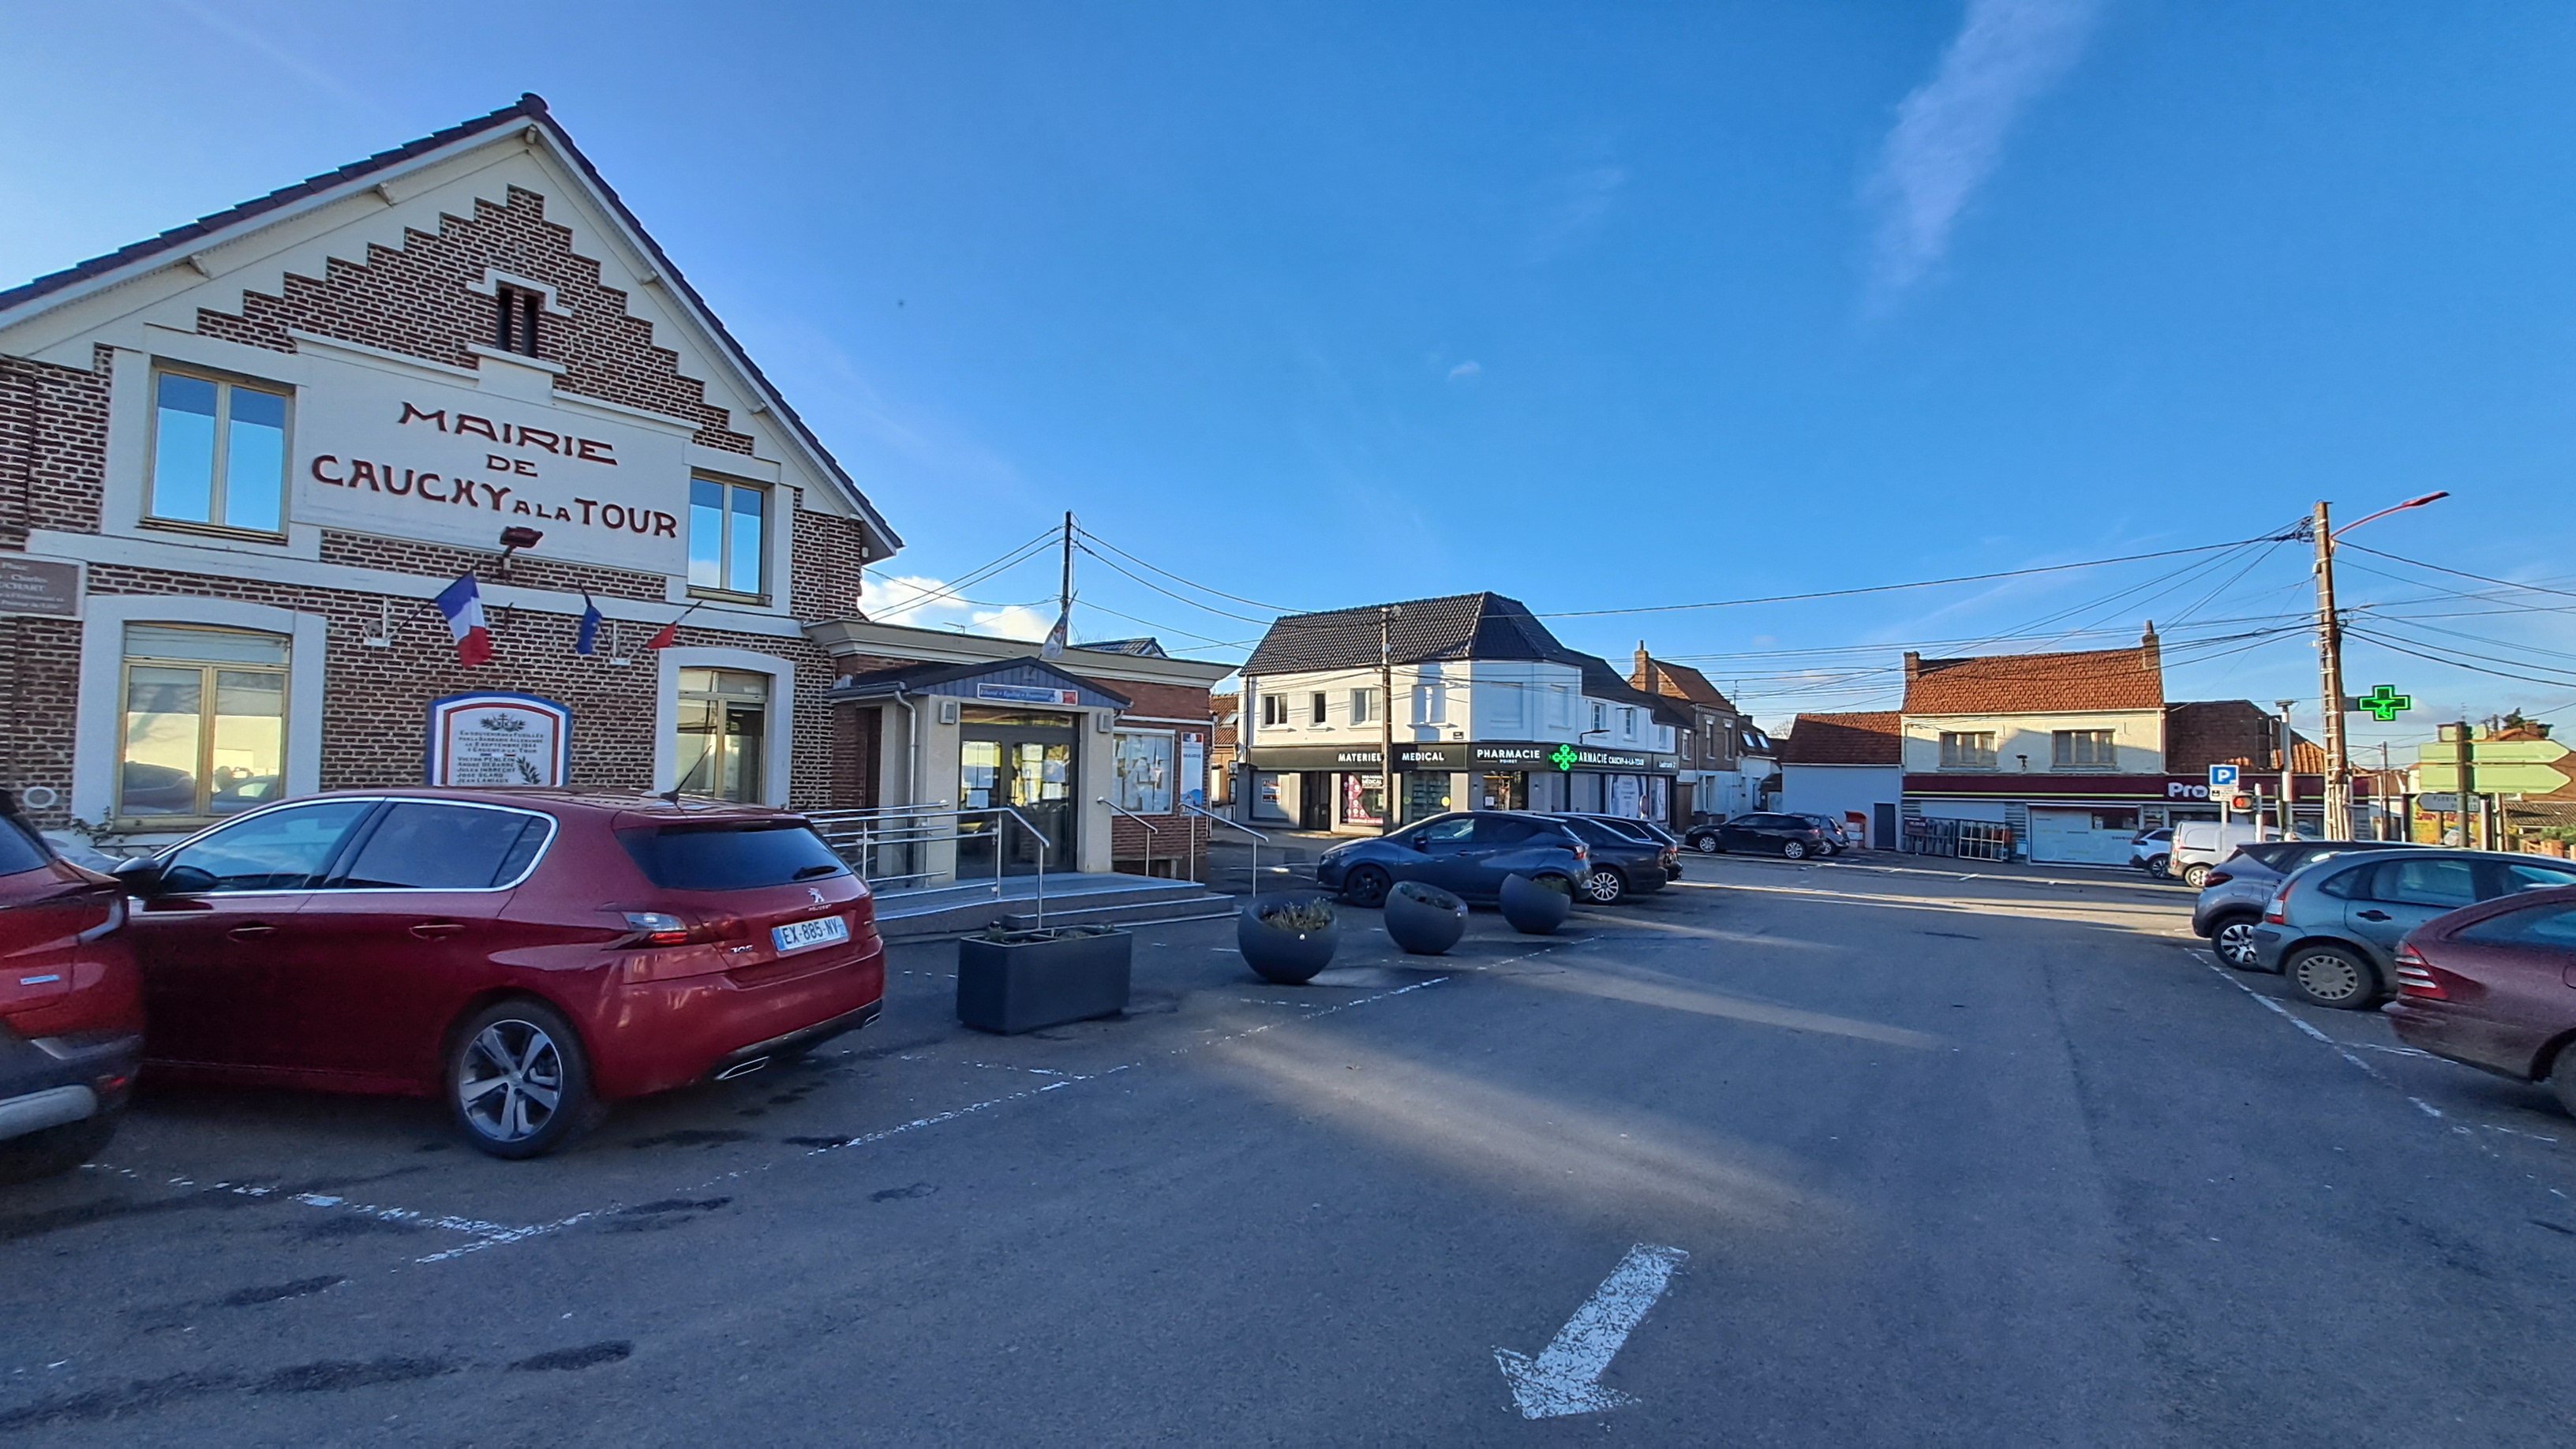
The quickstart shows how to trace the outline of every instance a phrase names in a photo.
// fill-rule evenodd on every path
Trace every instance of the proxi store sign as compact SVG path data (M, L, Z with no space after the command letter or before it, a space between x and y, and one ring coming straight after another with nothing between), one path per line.
M531 525L544 531L543 555L664 574L684 573L688 436L679 422L663 429L383 373L371 368L346 367L333 380L300 390L296 423L295 514L298 521L380 535L493 550L502 527Z

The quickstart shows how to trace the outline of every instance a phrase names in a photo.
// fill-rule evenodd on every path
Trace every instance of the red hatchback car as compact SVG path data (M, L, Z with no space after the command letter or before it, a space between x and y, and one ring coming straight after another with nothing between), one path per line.
M117 933L126 918L124 893L112 879L62 861L18 815L12 797L0 791L0 1182L21 1181L70 1169L104 1148L125 1112L144 1043L142 1005L135 963Z
M2507 896L2439 916L2407 935L2394 956L2398 996L2382 1008L2400 1039L2422 1050L2525 1082L2550 1081L2563 1107L2576 1116L2576 1055L2561 1050L2576 1038L2576 886Z
M128 933L141 964L148 1017L147 1056L152 1072L357 1092L440 1096L472 1144L498 1157L533 1157L560 1146L610 1101L747 1073L876 1019L885 981L870 892L800 816L752 807L549 791L408 789L322 794L247 813L119 872L137 898Z

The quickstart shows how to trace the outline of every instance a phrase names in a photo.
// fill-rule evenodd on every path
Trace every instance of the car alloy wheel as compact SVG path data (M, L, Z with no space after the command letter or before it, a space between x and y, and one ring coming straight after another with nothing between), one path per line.
M1624 896L1626 889L1623 877L1614 869L1595 869L1585 876L1583 882L1583 893L1590 902L1603 905L1614 904Z
M566 1072L562 1050L544 1028L523 1019L504 1019L487 1025L466 1044L455 1078L459 1112L471 1131L495 1144L519 1144L543 1133L563 1106Z
M1701 853L1708 854L1720 853L1722 848L1718 838L1714 834L1697 837L1693 842L1693 848Z
M2257 966L2259 957L2255 936L2255 922L2244 918L2234 918L2223 923L2211 938L2216 953L2225 964L2240 970L2251 970Z
M1392 882L1386 871L1374 866L1361 866L1353 869L1346 878L1342 897L1351 904L1362 907L1375 907L1383 905Z
M2187 886L2196 890L2205 887L2211 868L2205 864L2195 863L2186 867L2182 873L2182 879Z
M2367 1006L2376 993L2376 979L2370 968L2347 951L2335 947L2317 946L2303 948L2292 956L2285 974L2299 995L2316 1005L2336 1009L2357 1010Z
M1783 843L1782 852L1784 858L1791 860L1800 860L1806 857L1808 851L1806 846L1801 842L1792 840Z

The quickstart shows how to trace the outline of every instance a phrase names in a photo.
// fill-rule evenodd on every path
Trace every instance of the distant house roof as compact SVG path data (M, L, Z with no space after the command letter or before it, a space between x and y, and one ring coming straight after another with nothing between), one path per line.
M1955 715L2137 710L2159 709L2164 705L2159 642L2151 626L2139 646L2124 649L1925 660L1913 652L1905 653L1904 715Z
M1899 766L1902 760L1901 713L1895 711L1797 715L1778 756L1782 764Z
M1401 613L1386 621L1386 658L1396 664L1459 660L1517 660L1554 663L1578 668L1586 696L1650 706L1659 720L1688 727L1688 714L1623 680L1605 660L1567 648L1519 601L1488 592L1400 602ZM1283 617L1275 621L1241 669L1247 677L1374 668L1380 661L1380 604L1349 609Z
M1758 726L1746 719L1739 726L1739 754L1767 758L1776 758L1779 752L1778 747L1772 738Z
M2249 700L2177 702L2166 708L2165 766L2168 773L2197 775L2213 764L2233 764L2253 772L2278 770L2277 752L2281 721ZM2328 757L2322 746L2293 732L2293 768L2296 773L2324 773Z
M1139 657L1164 658L1169 656L1154 637L1133 638L1076 644L1070 647L1085 651L1116 653Z
M1736 707L1701 672L1693 668L1656 659L1648 654L1642 640L1635 654L1629 683L1640 690L1732 712Z
M551 140L651 259L685 307L707 329L751 383L756 398L774 408L799 443L857 507L878 542L877 560L892 556L904 544L853 479L768 378L549 110L542 96L525 92L516 103L332 170L0 292L0 318L58 292L145 265L167 265L166 254L199 250L198 245L277 213L305 206L464 142L516 126L534 126Z

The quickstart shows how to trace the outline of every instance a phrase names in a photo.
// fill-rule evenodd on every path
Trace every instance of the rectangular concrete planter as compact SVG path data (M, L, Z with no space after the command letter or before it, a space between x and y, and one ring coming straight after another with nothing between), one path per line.
M962 938L959 943L956 1008L960 1021L971 1028L1002 1034L1013 1034L1124 1012L1129 1000L1133 938L1129 933L1104 926L1075 926Z

